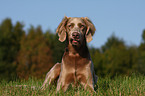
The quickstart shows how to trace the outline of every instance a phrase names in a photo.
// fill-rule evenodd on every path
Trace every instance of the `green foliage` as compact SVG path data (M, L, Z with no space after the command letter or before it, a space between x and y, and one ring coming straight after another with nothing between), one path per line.
M53 64L52 53L49 46L48 46L46 42L47 42L47 39L44 38L42 31L40 26L35 29L32 25L28 32L28 35L24 35L22 38L21 43L20 50L18 54L16 62L17 68L17 73L19 78L23 78L27 79L30 76L34 76L38 78L40 78L44 77L44 76L52 66Z
M119 48L117 47L121 48L125 48L124 41L123 40L118 38L113 34L109 39L108 37L107 43L106 41L105 45L103 45L101 49L102 49L103 53L104 52L112 47Z
M52 55L54 63L61 62L62 57L65 49L65 42L63 42L63 43L58 40L58 35L57 34L55 35L49 31L47 31L44 35L47 40L47 44L51 46L50 47L52 51Z
M94 54L92 55L92 59L94 63L96 74L100 76L106 76L106 74L112 77L113 77L117 74L127 75L128 73L128 75L133 72L135 71L137 64L138 60L138 56L137 47L132 46L128 47L124 44L123 40L119 39L114 35L112 35L105 44L105 45L102 46L102 51L98 50L97 50L93 52Z
M138 66L136 66L137 70L141 73L145 74L145 44L142 43L139 47L139 55L138 62Z
M1 23L0 28L0 76L2 80L2 78L5 79L11 79L17 75L15 75L16 73L16 66L12 63L15 61L18 50L19 52L20 40L24 32L22 28L23 28L23 25L19 22L17 22L15 26L13 26L10 19L6 19Z
M145 45L145 30L143 30L142 37L143 42Z

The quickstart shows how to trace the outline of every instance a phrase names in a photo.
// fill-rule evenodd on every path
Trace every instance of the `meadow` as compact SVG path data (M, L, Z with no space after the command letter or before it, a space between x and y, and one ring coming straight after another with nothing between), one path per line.
M85 90L80 86L78 88L74 88L70 87L65 93L61 91L58 93L56 93L56 85L49 86L46 90L42 91L41 92L40 88L43 82L43 80L39 80L32 78L26 81L24 80L19 80L7 82L4 80L0 81L0 96L51 96L55 95L60 96L96 96L145 96L145 77L144 75L134 74L130 75L132 76L115 76L112 80L109 76L104 78L98 78L97 89L96 88L96 93L90 93L89 91ZM24 85L22 86L17 86L19 85ZM35 87L35 88L33 87L34 85ZM25 86L26 85L28 86Z

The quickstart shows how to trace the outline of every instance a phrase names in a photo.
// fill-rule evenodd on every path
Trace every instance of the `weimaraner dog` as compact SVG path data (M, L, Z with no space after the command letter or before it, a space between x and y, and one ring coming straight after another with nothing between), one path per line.
M65 92L68 88L68 87L71 83L73 86L77 86L78 82L80 83L85 89L90 88L88 89L94 91L94 86L97 82L97 76L95 75L93 63L91 59L87 45L88 44L86 43L91 41L96 29L95 28L93 24L88 17L67 17L65 16L62 21L59 25L56 31L57 34L58 32L59 40L59 41L64 42L66 39L66 48L64 53L62 59L61 63L56 63L47 74L44 82L41 88L44 89L45 89L48 84L50 85L52 82L58 78L57 85L57 93L59 90L63 90Z

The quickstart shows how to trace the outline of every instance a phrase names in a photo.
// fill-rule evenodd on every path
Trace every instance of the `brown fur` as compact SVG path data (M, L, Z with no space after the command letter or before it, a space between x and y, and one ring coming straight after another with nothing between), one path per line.
M61 88L64 92L68 89L68 87L72 82L75 86L77 83L77 82L81 82L79 83L84 86L85 90L88 86L91 90L94 90L94 86L97 82L97 78L94 71L94 67L88 50L86 42L90 42L92 40L92 36L93 36L95 32L95 28L92 22L86 17L82 18L84 17L79 18L77 17L66 17L66 15L58 27L56 31L58 33L59 39L62 42L66 40L67 41L66 48L66 49L62 58L62 62L55 65L54 66L47 74L44 82L42 88L43 90L45 87L47 82L49 81L49 84L59 76L59 78L57 84L57 90L58 92Z

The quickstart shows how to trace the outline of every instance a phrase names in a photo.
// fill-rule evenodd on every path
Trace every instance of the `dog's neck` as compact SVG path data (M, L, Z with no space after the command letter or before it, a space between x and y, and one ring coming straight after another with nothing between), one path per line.
M67 44L66 51L67 52L72 55L77 56L78 55L85 58L90 57L89 51L87 45L86 46L86 41L84 42L83 43L81 46L75 46L70 43Z

